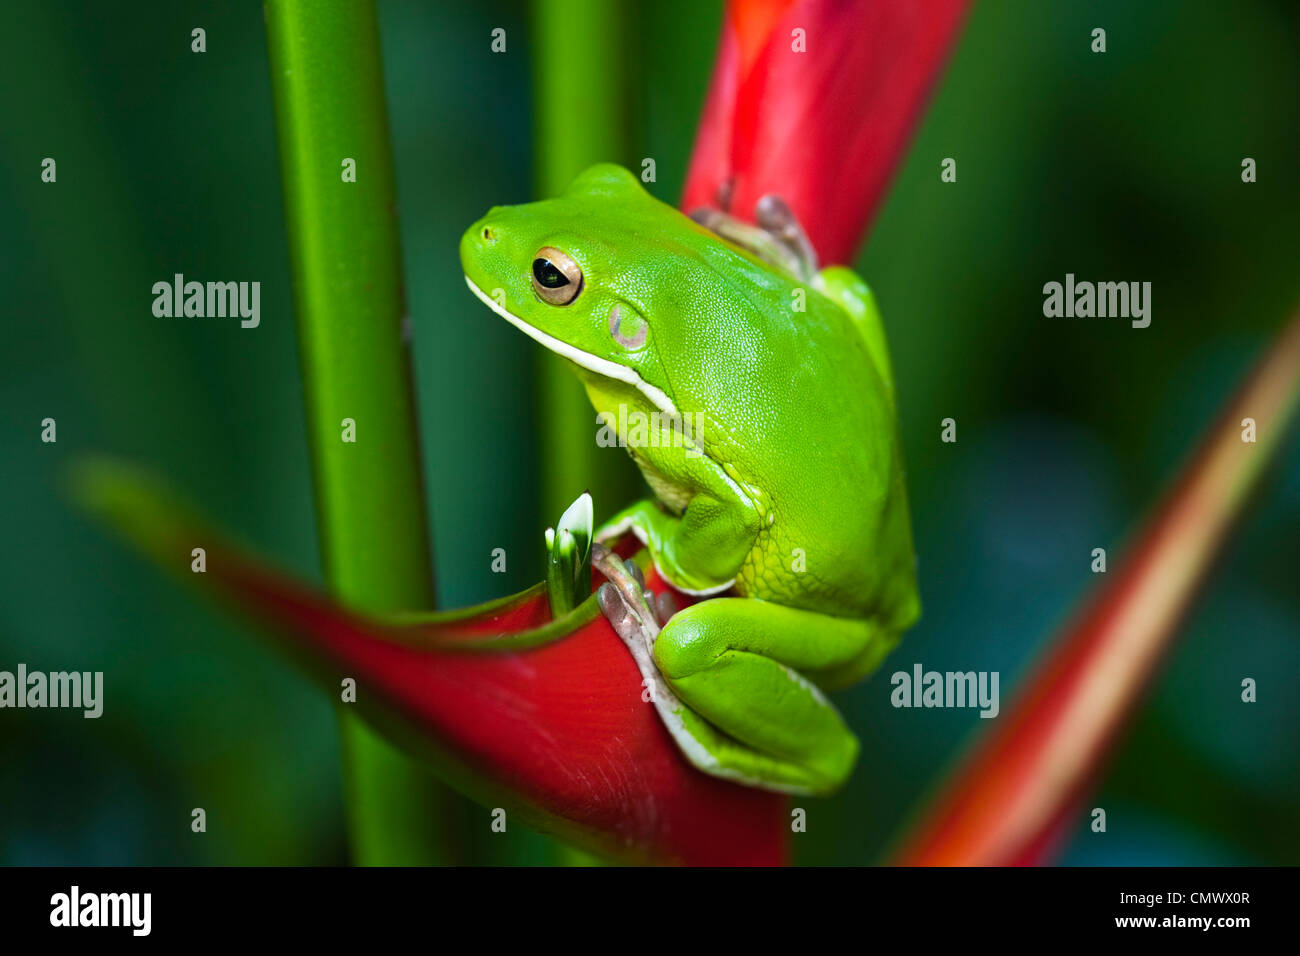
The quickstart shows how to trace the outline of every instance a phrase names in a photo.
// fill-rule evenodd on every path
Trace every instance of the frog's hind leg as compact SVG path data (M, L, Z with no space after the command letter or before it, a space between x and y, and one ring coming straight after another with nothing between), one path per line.
M639 576L598 544L592 562L609 580L598 593L602 609L633 655L661 719L688 760L706 773L784 792L820 794L832 792L845 782L856 761L858 742L819 686L835 687L874 667L894 643L872 621L838 618L748 598L720 598L702 602L668 617L655 613Z
M714 754L721 768L759 786L816 794L832 793L848 779L858 756L859 743L821 688L840 685L843 679L874 666L895 642L872 620L840 618L751 598L719 598L698 603L674 615L654 643L654 660L673 692L697 719L718 730L728 745Z
M592 565L608 579L598 590L598 599L603 613L629 650L643 678L643 685L662 720L685 757L700 770L715 775L746 781L775 778L778 771L765 765L759 756L729 741L714 728L691 713L674 694L653 660L653 647L661 631L660 623L671 618L675 610L672 601L653 601L635 561L622 560L599 543L593 546Z
M820 780L800 765L758 751L726 735L688 707L677 697L655 663L653 649L659 630L648 610L648 604L624 581L616 584L612 581L601 586L598 596L603 612L632 654L658 714L686 759L704 773L783 792L805 793L818 791ZM634 595L629 603L629 591Z

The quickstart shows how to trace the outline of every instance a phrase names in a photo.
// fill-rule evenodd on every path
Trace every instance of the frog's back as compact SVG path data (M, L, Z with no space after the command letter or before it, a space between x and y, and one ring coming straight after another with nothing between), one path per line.
M803 289L803 312L793 308L796 285L761 289L759 308L744 329L730 329L732 355L716 394L731 396L722 406L727 419L723 456L749 488L763 519L758 539L738 577L737 588L750 596L852 616L881 616L898 619L900 628L910 624L916 612L913 550L890 372L881 337L877 346L863 332L864 319L811 289Z

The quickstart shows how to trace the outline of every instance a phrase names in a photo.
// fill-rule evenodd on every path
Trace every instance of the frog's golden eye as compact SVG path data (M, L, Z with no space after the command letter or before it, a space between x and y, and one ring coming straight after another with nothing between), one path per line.
M581 269L569 255L553 247L542 247L537 253L532 265L532 277L534 290L543 301L556 306L565 306L574 301L582 289L583 279Z

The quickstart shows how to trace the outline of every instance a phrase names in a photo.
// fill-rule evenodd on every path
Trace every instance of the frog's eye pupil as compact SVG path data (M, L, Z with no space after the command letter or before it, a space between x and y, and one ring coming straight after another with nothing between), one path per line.
M533 264L533 274L539 284L548 289L556 289L561 288L569 282L568 278L549 260L544 258L537 258Z
M532 284L535 292L542 301L555 306L566 306L573 302L581 293L583 286L583 275L581 269L573 258L563 251L550 246L543 246L535 255L532 265Z

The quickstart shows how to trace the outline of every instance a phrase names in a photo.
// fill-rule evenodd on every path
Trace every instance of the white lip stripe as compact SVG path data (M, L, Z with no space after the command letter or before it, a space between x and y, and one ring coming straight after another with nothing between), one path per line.
M619 380L634 386L662 412L673 417L679 417L674 404L662 390L644 381L634 370L577 349L550 335L535 328L507 311L484 292L466 275L465 280L471 291L493 311L514 325L548 349L567 358L582 367L608 378Z

